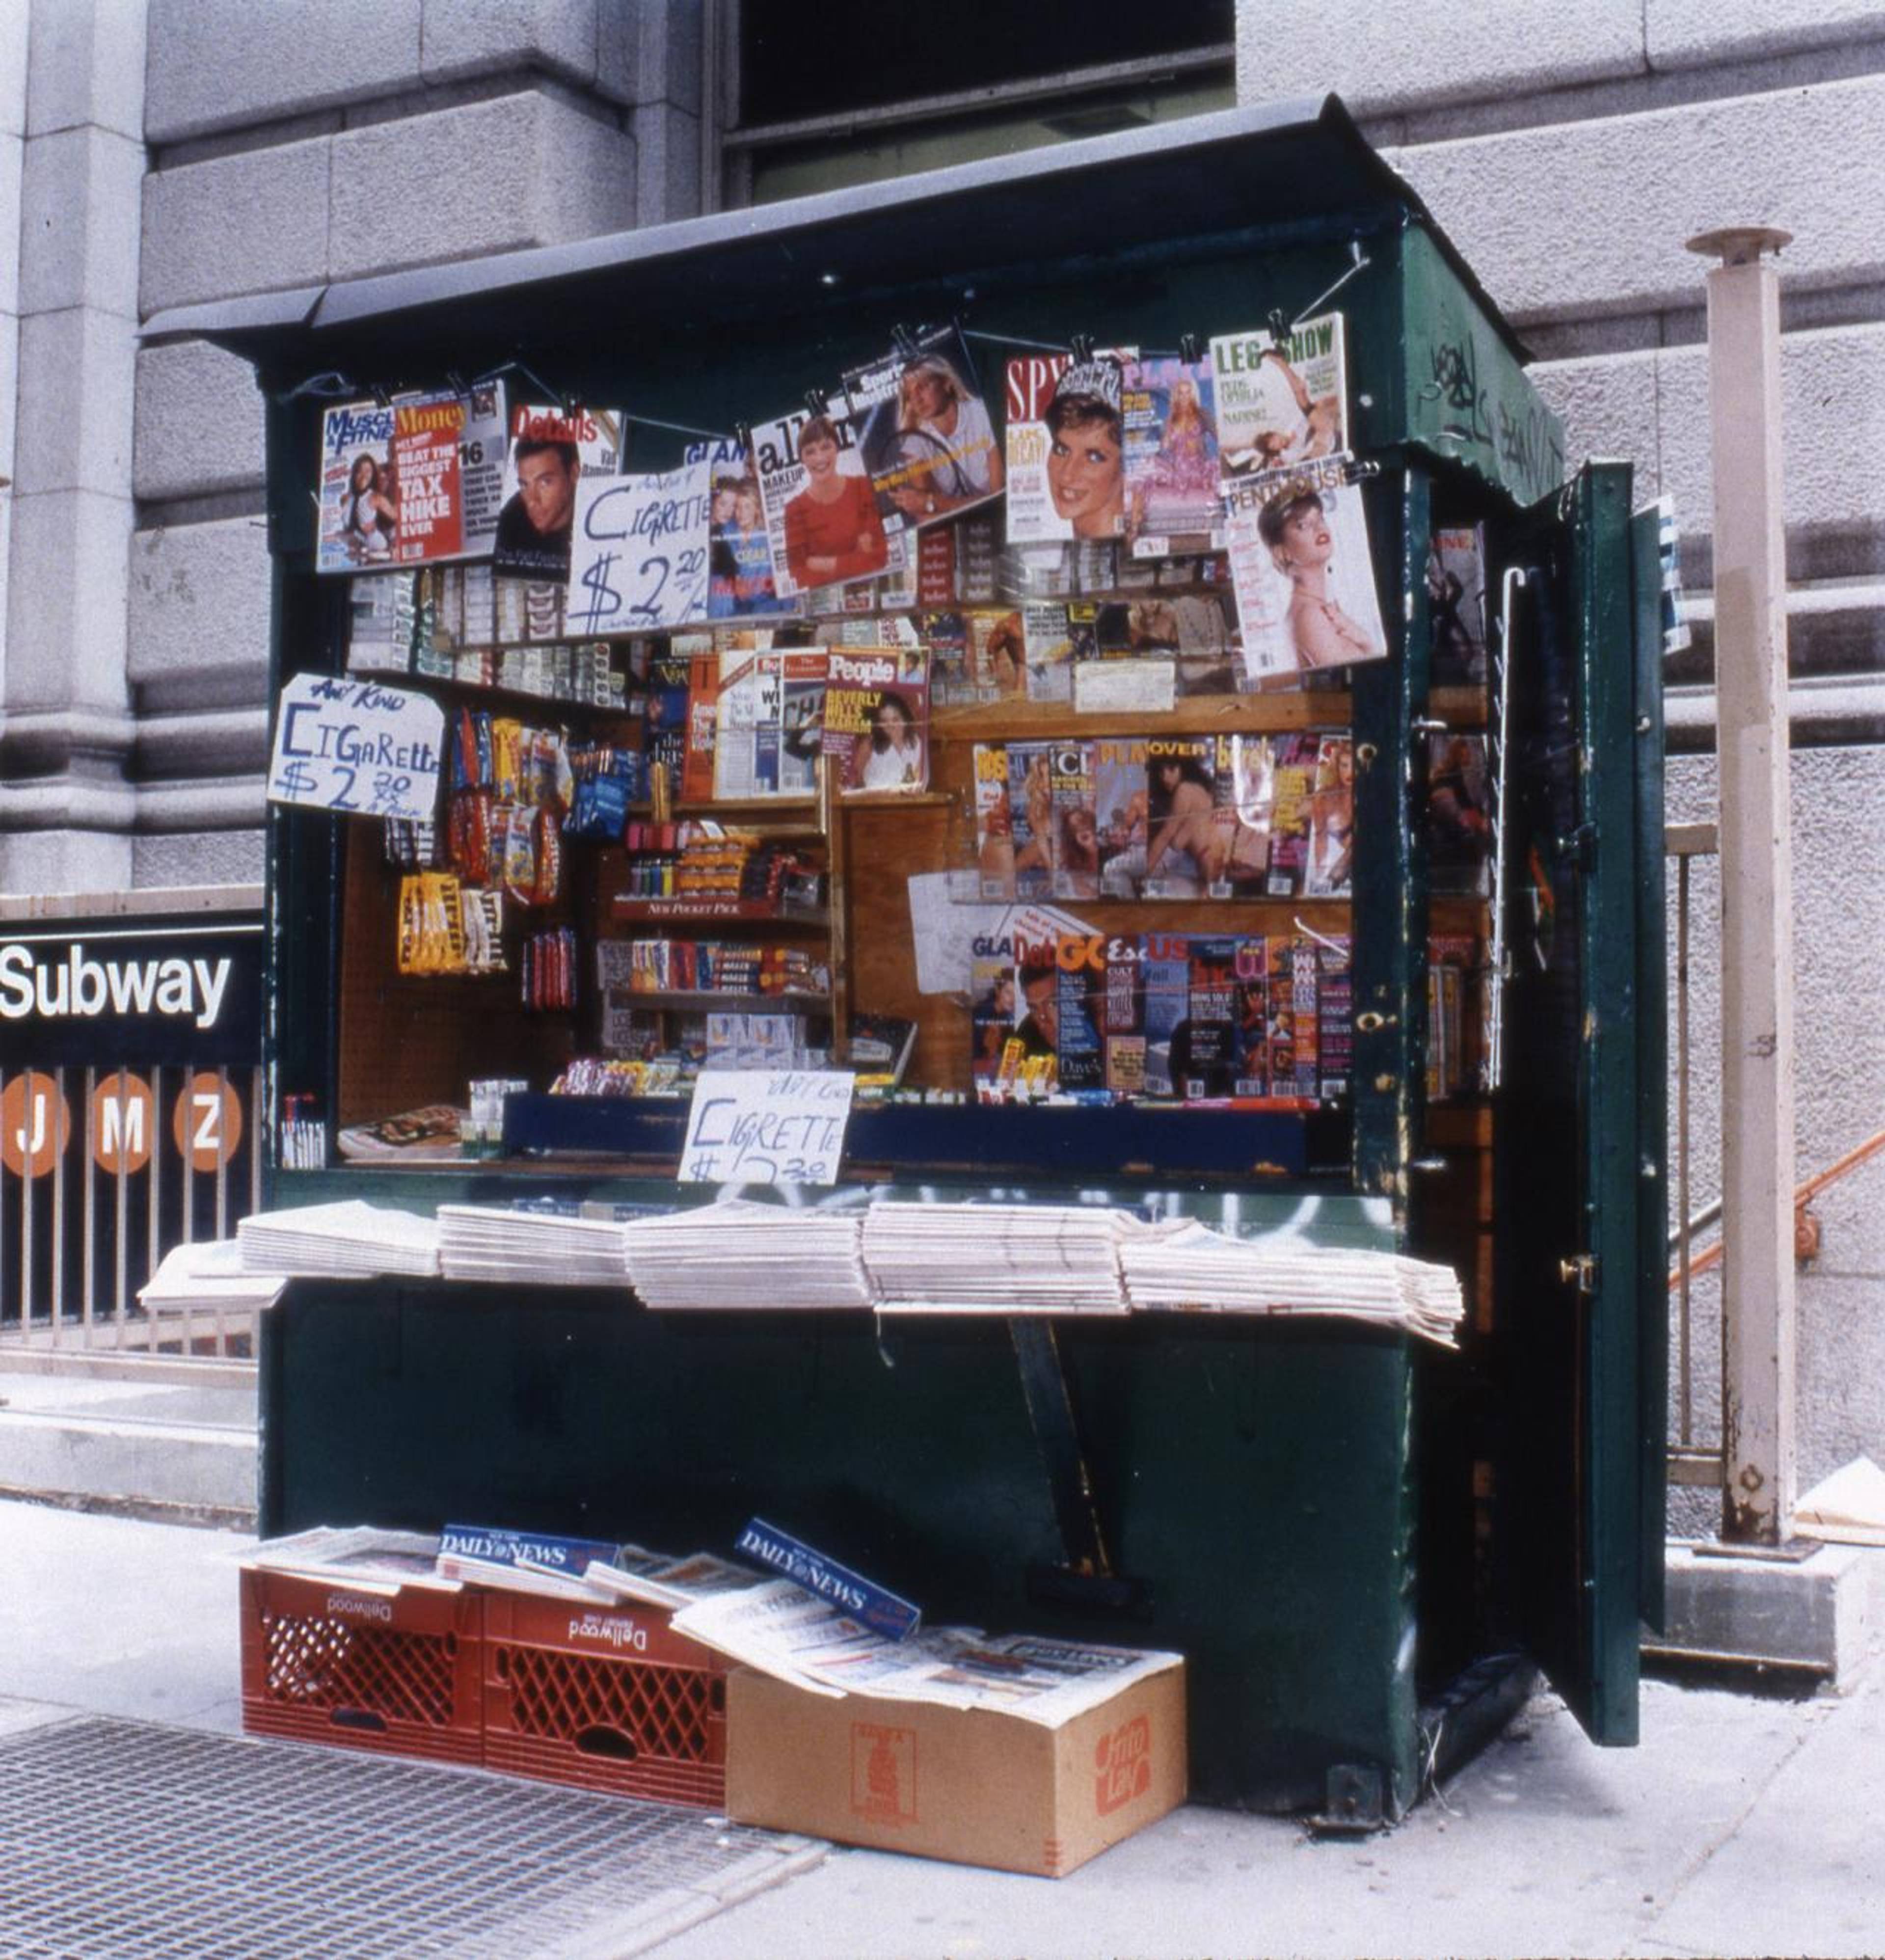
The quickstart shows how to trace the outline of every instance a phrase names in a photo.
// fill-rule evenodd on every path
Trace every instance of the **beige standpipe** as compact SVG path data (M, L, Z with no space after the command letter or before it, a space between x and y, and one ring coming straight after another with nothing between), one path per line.
M1785 231L1750 227L1709 232L1689 240L1689 250L1721 261L1707 276L1714 511L1713 530L1721 923L1724 1449L1724 1539L1753 1545L1781 1545L1792 1535L1795 1494L1794 1061L1787 644L1778 277L1771 256L1791 240Z

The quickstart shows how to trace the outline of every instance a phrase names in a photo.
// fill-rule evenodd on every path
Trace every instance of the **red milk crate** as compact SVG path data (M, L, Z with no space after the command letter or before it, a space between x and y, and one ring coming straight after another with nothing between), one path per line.
M484 1760L486 1767L602 1792L717 1809L724 1804L726 1662L710 1650L672 1630L667 1610L627 1602L595 1605L493 1589L484 1591Z
M482 1601L473 1589L451 1591L375 1578L369 1582L245 1567L241 1573L242 1726L249 1732L475 1765L482 1759L480 1701Z

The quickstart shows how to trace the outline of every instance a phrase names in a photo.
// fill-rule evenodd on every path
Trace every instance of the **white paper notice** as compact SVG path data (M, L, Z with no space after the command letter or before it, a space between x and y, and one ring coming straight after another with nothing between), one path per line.
M855 1077L849 1071L705 1071L697 1078L679 1171L679 1181L717 1183L830 1185L838 1180Z
M285 682L279 696L267 794L272 801L349 814L429 821L436 812L443 740L443 710L428 696L397 690L370 679L297 674Z
M1165 713L1173 707L1176 690L1176 661L1168 658L1096 659L1077 663L1073 670L1075 706L1080 712Z
M665 473L596 479L584 476L577 483L566 612L566 628L572 635L636 632L705 620L708 617L710 466L705 459Z

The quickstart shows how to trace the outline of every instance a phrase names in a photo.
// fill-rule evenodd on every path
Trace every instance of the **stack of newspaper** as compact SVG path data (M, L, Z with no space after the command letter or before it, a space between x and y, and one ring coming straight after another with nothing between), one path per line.
M1459 1280L1450 1268L1385 1252L1277 1245L1261 1238L1240 1239L1196 1222L1128 1239L1122 1247L1122 1261L1127 1293L1133 1309L1344 1316L1391 1326L1453 1347L1463 1309Z
M1129 1212L1098 1206L928 1204L878 1203L867 1214L863 1234L864 1257L881 1312L954 1311L1010 1315L1035 1312L1122 1312L1127 1310L1119 1261L1122 1242L1145 1229Z
M150 1315L201 1309L236 1312L272 1306L287 1283L284 1274L252 1273L244 1262L239 1240L194 1241L173 1247L137 1296Z
M586 1218L565 1213L442 1204L437 1211L440 1269L446 1279L565 1285L622 1285L625 1278L623 1226L616 1220Z
M328 1581L343 1580L352 1590L389 1593L407 1586L457 1590L457 1582L437 1571L438 1537L428 1535L365 1526L341 1528L317 1526L288 1537L260 1541L238 1554L244 1567L281 1572Z
M628 1276L645 1305L655 1309L819 1309L868 1307L872 1299L860 1253L858 1216L855 1212L798 1209L743 1200L728 1200L665 1216L631 1220L625 1230Z
M792 1582L782 1580L702 1599L675 1615L673 1628L724 1655L815 1694L831 1697L861 1693L962 1708L990 1707L1052 1729L1138 1679L1174 1665L1177 1656L1030 1635L988 1636L974 1628L947 1628L922 1631L900 1642L875 1633Z
M438 1271L438 1233L435 1220L355 1200L252 1215L238 1221L237 1236L244 1265L250 1272L340 1276L385 1274L430 1276Z

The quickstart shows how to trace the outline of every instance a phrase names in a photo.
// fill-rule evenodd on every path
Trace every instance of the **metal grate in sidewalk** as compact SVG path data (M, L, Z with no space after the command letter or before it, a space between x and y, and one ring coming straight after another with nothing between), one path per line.
M319 1954L367 1960L603 1960L642 1952L679 1930L820 1862L824 1846L727 1824L694 1811L565 1790L485 1774L101 1718L81 1718L0 1737L0 1957L23 1960L301 1960Z

